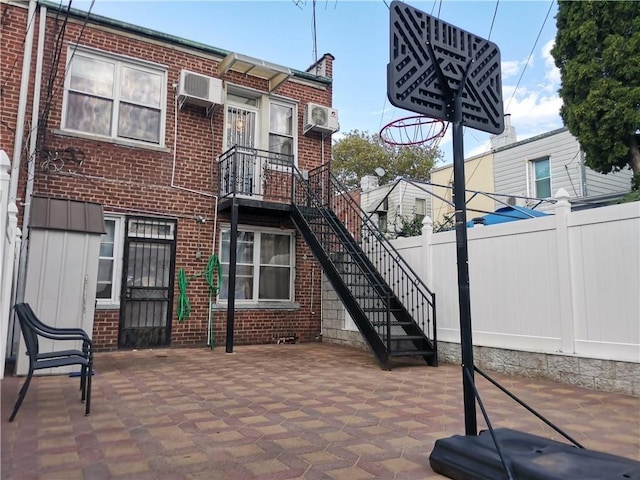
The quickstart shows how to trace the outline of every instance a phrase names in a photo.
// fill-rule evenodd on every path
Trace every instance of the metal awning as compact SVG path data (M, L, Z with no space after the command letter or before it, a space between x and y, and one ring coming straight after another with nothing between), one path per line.
M237 53L229 53L219 65L219 75L222 75L231 70L267 80L269 85L269 92L274 90L292 76L292 72L289 68Z
M59 230L101 235L105 233L103 208L101 204L91 202L62 199L33 195L31 202L31 215L29 221L29 228L34 229Z

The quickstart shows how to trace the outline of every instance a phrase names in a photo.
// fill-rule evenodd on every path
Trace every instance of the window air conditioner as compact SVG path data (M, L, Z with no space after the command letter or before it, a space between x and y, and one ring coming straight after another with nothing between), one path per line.
M324 106L312 103L307 103L304 108L304 118L303 133L305 134L310 131L326 133L333 133L339 130L338 111L329 107Z
M201 106L209 108L216 104L222 104L222 80L185 70L181 70L178 85L178 99L180 107L186 104Z

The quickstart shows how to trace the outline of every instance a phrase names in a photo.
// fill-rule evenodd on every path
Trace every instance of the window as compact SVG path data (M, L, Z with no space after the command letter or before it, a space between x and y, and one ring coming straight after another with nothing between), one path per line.
M426 199L422 198L416 198L415 201L415 217L421 221L425 218L426 214Z
M292 161L294 152L294 120L294 110L293 106L280 103L270 102L269 133L269 146L268 150L277 154L282 154L286 157L277 157L288 163Z
M549 157L542 159L532 161L533 167L534 189L535 198L547 198L551 197L551 178Z
M236 256L236 268L235 299L239 301L293 301L294 241L294 236L293 232L251 230L246 228L242 228L238 230ZM221 262L223 274L222 287L219 298L223 300L228 298L228 288L230 249L230 231L227 227L221 230Z
M155 145L164 145L164 130L167 74L165 69L147 63L130 60L91 51L80 50L76 47L69 47L68 56L71 60L67 68L62 125L63 129L81 132L116 139L130 140Z
M119 303L120 266L122 238L122 220L117 217L105 217L105 229L106 233L101 236L96 294L97 305L111 305Z

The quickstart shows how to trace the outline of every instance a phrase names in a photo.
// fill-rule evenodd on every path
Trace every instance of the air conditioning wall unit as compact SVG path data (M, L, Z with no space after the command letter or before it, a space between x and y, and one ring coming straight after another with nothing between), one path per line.
M221 79L200 74L183 69L180 73L178 85L178 101L181 108L185 104L206 107L208 110L217 104L223 104L222 83Z
M304 118L303 133L305 134L311 131L325 133L333 133L339 130L338 111L335 109L322 105L311 103L307 103L304 108Z

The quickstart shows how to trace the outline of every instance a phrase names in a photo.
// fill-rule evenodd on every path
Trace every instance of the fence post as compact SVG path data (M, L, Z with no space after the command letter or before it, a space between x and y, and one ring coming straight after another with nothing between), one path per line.
M558 278L561 330L561 348L563 353L575 353L575 326L573 302L572 280L572 276L570 256L571 255L568 231L568 221L571 211L571 207L569 201L570 197L566 190L561 188L555 195L556 202L555 207L557 254Z
M18 210L14 201L9 203L10 163L6 151L0 150L0 268L0 310L0 379L3 378L9 327L11 296L11 289L13 282L13 271L15 255L15 242L17 226L17 218Z
M422 241L422 252L426 261L426 268L422 271L426 277L422 280L429 288L433 288L433 273L432 250L431 244L433 233L433 221L429 216L425 216L422 222L422 233L421 237Z

